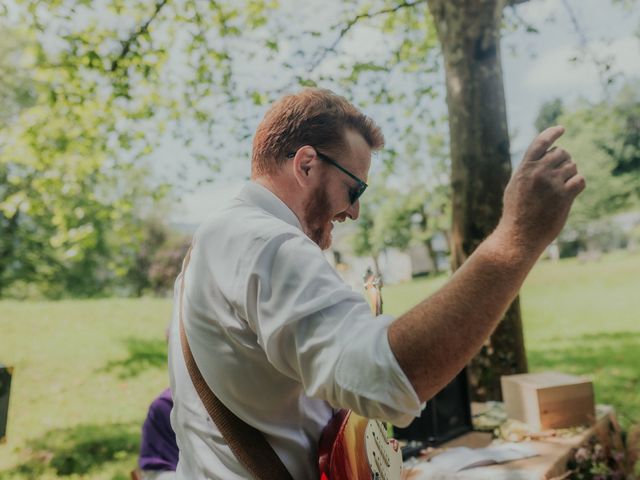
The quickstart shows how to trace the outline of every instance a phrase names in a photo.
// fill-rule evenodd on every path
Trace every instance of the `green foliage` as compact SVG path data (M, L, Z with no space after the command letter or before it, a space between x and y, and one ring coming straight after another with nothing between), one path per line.
M405 194L395 189L387 188L385 191L385 200L378 210L374 223L372 235L374 243L382 248L391 247L395 247L403 250L407 248L412 238L412 217L415 212L416 204L420 203L414 192L409 192Z
M264 105L281 92L298 86L320 84L336 89L362 105L373 102L406 115L389 115L396 139L382 158L388 164L403 151L407 136L420 137L418 125L432 119L429 100L436 96L432 85L438 76L437 40L427 5L423 0L399 3L382 0L340 6L336 23L321 32L282 27L294 17L272 15L279 5L274 0L244 0L240 2L186 2L108 0L96 3L79 0L58 0L44 5L38 0L19 0L5 18L21 26L18 46L0 62L20 57L20 69L6 69L12 79L2 91L11 91L5 113L13 115L0 135L0 225L3 235L0 244L0 293L21 296L40 294L50 297L85 296L116 292L166 290L173 253L166 249L158 260L153 280L145 279L143 273L150 270L153 240L141 221L167 189L152 178L145 160L167 133L182 139L187 150L176 169L180 176L191 159L207 164L214 174L231 149L218 139L232 137L246 144L257 110L248 105ZM380 31L390 40L383 57L372 51L342 54L342 40L365 27ZM279 73L271 80L245 81L244 65L268 61L269 70ZM346 57L337 74L323 75L323 65L331 54ZM290 45L300 44L300 38L316 39L309 51L291 53ZM152 240L148 246L140 245L145 238ZM409 74L417 81L402 81Z
M0 99L0 295L91 296L102 294L140 292L151 285L139 276L148 248L141 243L149 236L142 220L169 191L159 175L152 176L148 156L168 132L181 137L190 145L194 137L194 124L212 128L215 101L232 101L237 90L232 83L230 48L221 38L237 38L245 26L256 29L265 24L267 12L276 6L272 1L251 0L224 4L189 1L176 5L166 0L124 2L117 0L95 3L81 0L62 0L45 4L37 0L23 0L0 12L0 28L2 41ZM191 149L195 159L210 161L200 145ZM166 289L165 277L156 288Z
M148 277L151 289L157 294L164 295L172 293L175 280L182 268L182 262L191 244L190 238L175 236L161 246L155 254L149 270Z
M158 250L167 240L170 234L166 226L160 221L154 219L144 223L142 227L142 238L141 245L135 256L131 266L127 274L127 279L133 289L138 296L142 295L150 286L149 271L153 262L153 258Z
M137 460L136 453L139 449L140 440L139 436L141 426L134 423L128 424L92 424L49 431L41 437L29 442L29 458L15 469L16 473L31 478L41 478L46 472L51 471L57 476L85 475L100 470L103 465L118 460L129 460L133 466ZM4 477L0 472L0 478Z
M21 42L24 38L16 30L4 29L4 35L0 36L0 65L3 73L0 77L0 130L6 128L10 121L23 109L33 105L35 101L35 93L29 73L19 61L22 50Z
M581 104L560 116L557 122L565 126L566 132L560 140L558 144L569 151L587 182L587 189L576 199L566 227L560 237L563 242L579 242L585 249L589 243L616 247L615 232L608 220L614 214L636 208L640 205L640 176L633 166L633 160L640 150L637 131L633 127L635 119L640 115L640 102L637 97L639 90L637 85L628 85L610 102L605 101L595 104ZM610 237L613 242L604 242L605 237Z
M352 237L352 244L356 255L377 257L385 248L393 247L403 250L414 244L425 244L432 258L432 262L437 272L437 261L432 246L433 239L438 235L448 236L451 218L451 203L448 176L449 147L442 134L434 133L427 137L429 148L429 161L425 162L419 153L420 141L408 142L405 150L407 156L403 166L396 165L395 180L400 186L386 186L374 185L367 194L366 202L361 205L360 218L357 225L357 234Z
M102 112L104 118L89 120L78 126L82 134L91 133L97 128L110 136L110 145L132 152L134 157L149 154L168 133L184 140L186 148L183 166L193 159L202 159L215 168L215 160L210 153L214 138L207 138L204 145L195 145L194 138L206 138L218 120L214 114L221 104L238 102L246 91L239 86L234 74L236 52L250 52L255 46L248 46L239 41L241 34L263 28L271 11L278 6L275 0L244 0L240 2L201 2L190 0L178 3L162 0L148 0L89 2L82 0L61 0L47 3L46 9L39 0L20 0L14 8L14 16L27 31L35 33L29 52L38 70L38 74L49 86L45 100L51 108L57 107L84 112L87 101L89 110ZM268 48L274 50L274 44L267 42Z
M374 193L378 189L370 188L368 193L369 197L369 202L361 203L359 220L356 224L356 232L351 238L351 243L355 254L359 256L370 256L376 265L379 256L384 246L377 243L373 236L373 232L375 225L375 208L373 203L371 197L375 197Z
M612 173L618 175L635 174L636 178L640 173L640 82L632 85L626 85L620 93L614 106L610 121L611 125L610 138L605 141L598 140L598 145L614 162ZM636 194L640 197L640 181L636 185Z
M172 292L174 281L181 269L183 259L190 244L190 237L170 231L160 219L150 219L142 224L140 246L135 255L134 260L127 273L126 282L137 296L152 292L158 295L165 295Z
M28 74L21 88L27 89L34 101L17 103L11 118L0 133L0 296L13 283L16 287L12 293L21 297L20 285L31 284L46 297L77 296L92 296L111 290L126 273L139 239L139 217L166 191L150 184L148 170L144 164L128 160L117 140L123 138L118 125L126 122L126 115L98 89L96 84L67 64L57 65L46 53L44 43L26 34L16 36L15 53L21 60L20 69L7 70L16 75ZM16 76L13 85L21 78Z

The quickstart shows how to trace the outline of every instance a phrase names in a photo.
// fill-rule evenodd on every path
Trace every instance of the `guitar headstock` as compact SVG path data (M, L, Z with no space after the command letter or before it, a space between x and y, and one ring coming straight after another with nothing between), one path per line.
M376 274L369 266L363 276L364 287L365 289L376 288L379 290L382 288L383 284L381 275Z
M370 298L371 307L375 315L379 315L382 314L382 302L381 289L383 285L382 278L379 274L376 274L369 266L363 276L364 287Z

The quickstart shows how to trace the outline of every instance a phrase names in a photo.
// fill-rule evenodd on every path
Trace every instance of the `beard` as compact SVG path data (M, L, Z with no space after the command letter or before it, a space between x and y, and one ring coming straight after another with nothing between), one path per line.
M312 193L310 200L304 207L303 216L303 220L304 230L308 237L318 245L322 250L326 250L331 246L332 240L331 232L333 215L331 213L331 207L328 195L326 191L323 187L319 187L316 191Z

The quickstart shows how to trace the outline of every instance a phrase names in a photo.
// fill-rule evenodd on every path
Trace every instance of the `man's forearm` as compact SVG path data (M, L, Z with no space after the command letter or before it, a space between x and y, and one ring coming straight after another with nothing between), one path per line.
M479 350L486 339L493 331L506 310L517 294L524 280L541 252L539 248L517 244L507 233L498 229L482 243L445 285L437 292L400 317L390 325L388 332L390 346L403 370L413 385L421 401L426 401L446 385Z
M526 276L543 250L557 235L565 223L574 199L585 187L585 181L578 171L568 152L560 148L550 148L565 130L557 125L544 130L532 142L504 191L502 217L496 230L476 250L443 288L389 325L388 336L391 348L422 402L429 399L448 383L479 350L485 340L492 332L520 288Z

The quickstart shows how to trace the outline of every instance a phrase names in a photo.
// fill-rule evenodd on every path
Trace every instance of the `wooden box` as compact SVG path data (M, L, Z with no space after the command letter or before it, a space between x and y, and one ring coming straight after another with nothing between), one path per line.
M595 410L593 386L591 381L582 377L555 372L536 373L501 376L501 388L506 411L508 417L526 423L535 431L557 428L563 428L586 424L592 424L595 420Z

